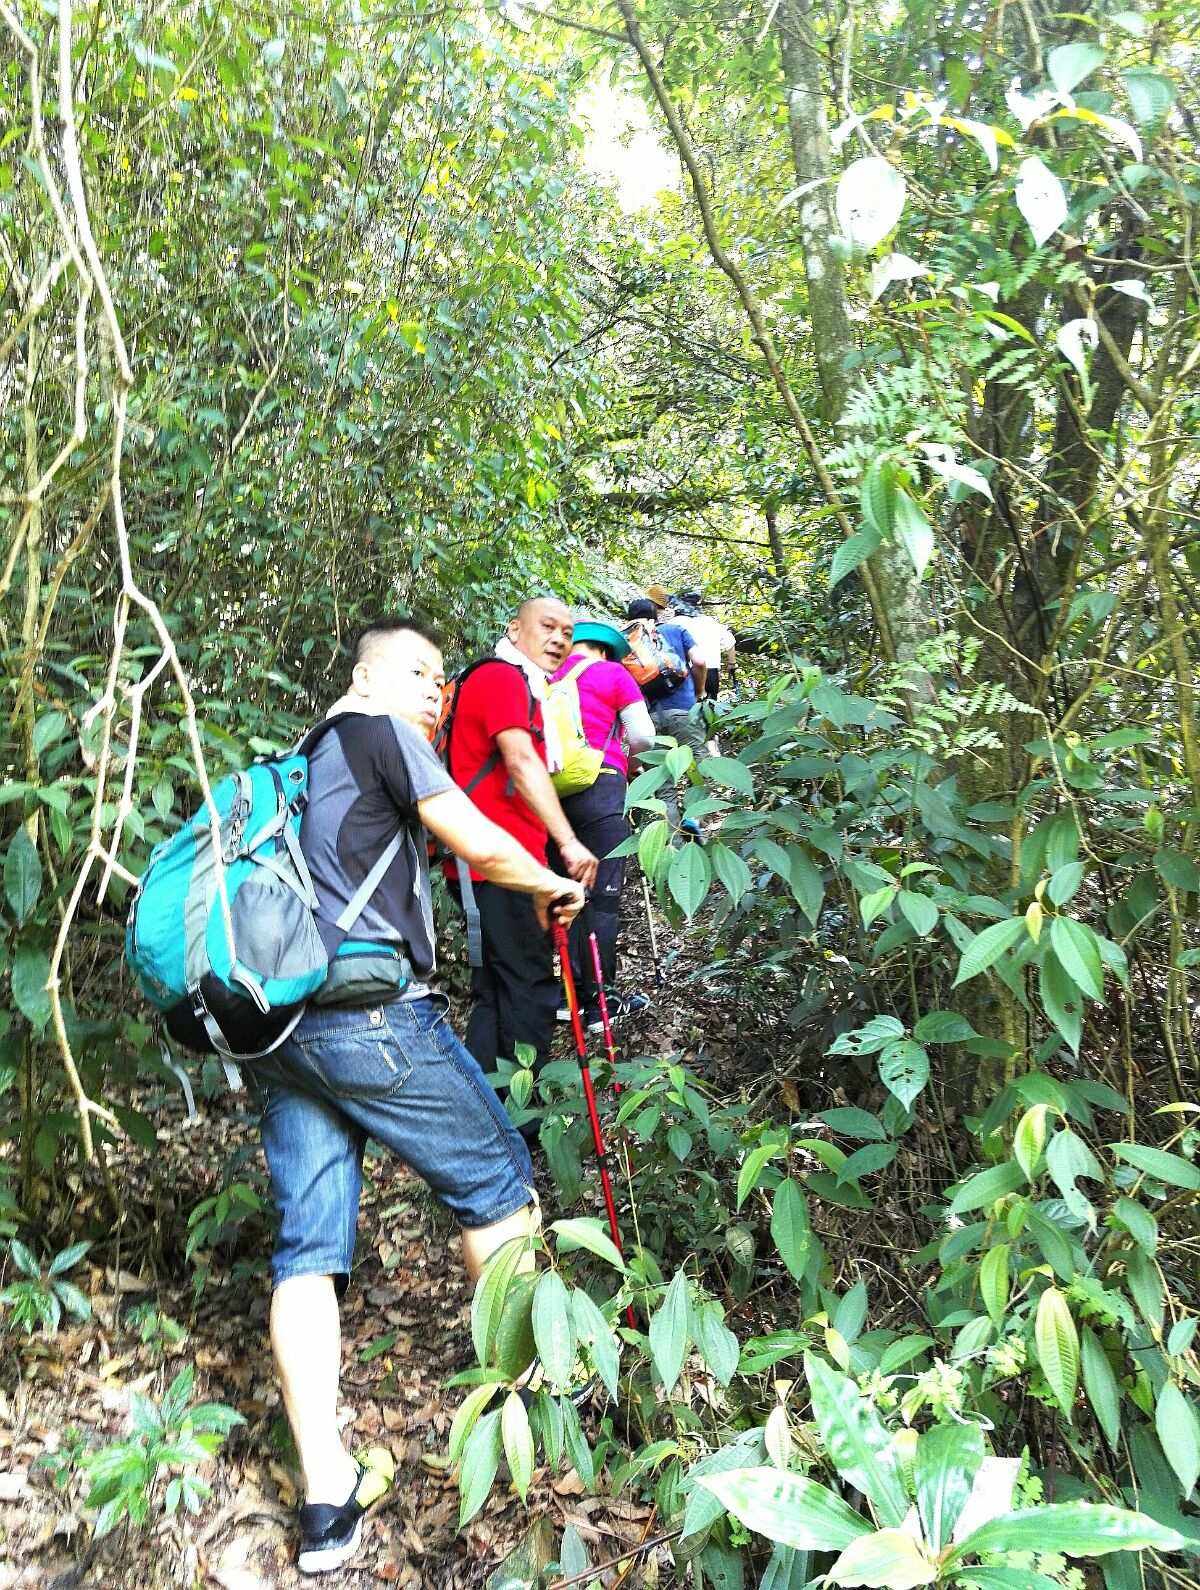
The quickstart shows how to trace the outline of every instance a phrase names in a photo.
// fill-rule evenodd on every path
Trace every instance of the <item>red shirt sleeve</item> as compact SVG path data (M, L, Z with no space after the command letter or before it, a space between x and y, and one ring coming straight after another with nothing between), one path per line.
M463 704L486 738L493 741L500 732L514 728L529 730L531 726L530 695L528 686L519 668L499 660L477 670L465 687L466 699Z

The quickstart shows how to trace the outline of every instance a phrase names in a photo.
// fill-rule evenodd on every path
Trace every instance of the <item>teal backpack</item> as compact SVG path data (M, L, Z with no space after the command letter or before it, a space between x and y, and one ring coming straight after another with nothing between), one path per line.
M210 814L204 805L176 832L155 846L132 899L127 922L125 954L142 994L161 1012L167 1032L185 1048L230 1062L261 1059L285 1041L328 976L330 965L405 842L403 828L387 846L335 923L318 916L316 894L298 839L309 790L309 754L332 723L324 723L281 759L259 762L218 782L211 793L220 819L219 843L229 910L228 924L221 901Z

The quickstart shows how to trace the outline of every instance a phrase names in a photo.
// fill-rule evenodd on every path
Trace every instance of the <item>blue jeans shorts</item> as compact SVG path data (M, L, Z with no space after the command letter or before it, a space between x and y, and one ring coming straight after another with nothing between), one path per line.
M481 1069L450 1028L444 996L434 995L362 1009L310 1009L288 1041L257 1072L267 1090L261 1132L281 1224L272 1263L274 1285L298 1275L329 1274L343 1291L353 1261L364 1148L368 1137L390 1149L429 1185L465 1228L485 1227L535 1202L530 1154Z

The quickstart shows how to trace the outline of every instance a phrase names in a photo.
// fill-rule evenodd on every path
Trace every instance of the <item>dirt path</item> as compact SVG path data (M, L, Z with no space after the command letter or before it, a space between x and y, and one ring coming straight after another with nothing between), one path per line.
M124 1259L118 1299L115 1270L81 1264L72 1276L90 1296L95 1317L52 1338L5 1337L0 1380L0 1589L97 1585L143 1590L197 1583L242 1590L310 1583L295 1571L295 1477L267 1340L267 1222L255 1216L230 1250L220 1250L198 1302L186 1277L155 1279L135 1253ZM540 1512L560 1512L563 1500L543 1477L527 1514L515 1497L499 1492L463 1536L456 1535L458 1493L444 1466L447 1430L460 1393L443 1389L448 1376L472 1363L468 1292L450 1225L421 1185L392 1159L370 1163L360 1223L358 1264L344 1305L343 1416L353 1446L380 1445L391 1450L397 1469L396 1488L374 1513L360 1563L336 1579L339 1585L439 1586L451 1590L480 1585ZM227 1402L247 1419L203 1472L213 1491L198 1515L168 1519L139 1532L121 1526L93 1548L82 1514L83 1483L76 1477L59 1490L41 1460L74 1429L90 1448L123 1438L133 1391L156 1399L189 1360L197 1366L194 1400ZM256 1180L251 1123L218 1096L189 1129L172 1099L158 1113L159 1153L124 1161L123 1172L131 1204L159 1208L164 1184L174 1179L175 1219L217 1188L232 1145L248 1149L242 1179ZM136 1311L147 1304L187 1329L182 1343L141 1342ZM143 1232L132 1245L152 1246L153 1232Z

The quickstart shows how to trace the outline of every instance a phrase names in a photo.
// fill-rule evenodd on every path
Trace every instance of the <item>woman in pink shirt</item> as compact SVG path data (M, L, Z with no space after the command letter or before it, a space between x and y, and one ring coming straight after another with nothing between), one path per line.
M587 905L572 925L570 941L572 963L586 1024L591 1031L599 1028L598 1001L588 936L596 933L610 1014L616 1020L645 1008L649 1002L640 992L619 997L614 994L620 897L624 877L625 857L609 858L611 851L629 835L625 804L630 758L653 745L655 732L641 689L619 661L629 650L624 634L612 624L583 619L575 624L571 653L552 677L556 681L575 671L584 734L589 744L605 753L602 769L591 787L562 801L563 809L579 841L600 859L598 874Z

